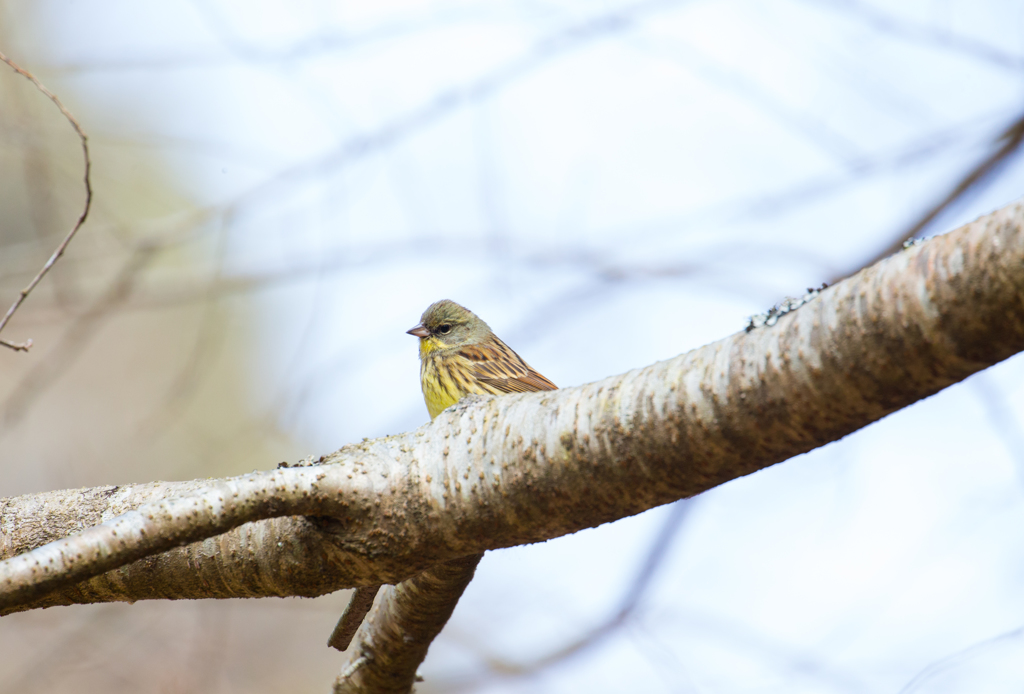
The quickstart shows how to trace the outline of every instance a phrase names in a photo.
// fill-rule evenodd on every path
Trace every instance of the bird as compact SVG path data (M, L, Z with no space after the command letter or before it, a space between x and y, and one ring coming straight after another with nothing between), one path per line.
M486 322L464 307L450 300L442 300L430 305L422 315L420 323L406 332L419 338L421 386L431 419L469 394L495 394L555 390L557 386L535 370L494 334ZM328 641L328 645L342 652L348 648L358 628L371 608L381 585L358 587Z
M431 304L423 313L419 323L406 332L419 338L419 346L421 386L428 411L432 419L468 394L495 394L555 390L557 386L534 369L492 332L488 324L468 309L450 300L445 299Z

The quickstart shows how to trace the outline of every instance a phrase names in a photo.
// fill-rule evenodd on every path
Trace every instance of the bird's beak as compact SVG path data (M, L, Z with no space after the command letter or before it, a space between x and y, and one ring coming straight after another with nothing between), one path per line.
M430 334L427 328L426 329L422 324L418 324L411 329L407 331L406 330L407 334L413 335L420 338L425 338Z

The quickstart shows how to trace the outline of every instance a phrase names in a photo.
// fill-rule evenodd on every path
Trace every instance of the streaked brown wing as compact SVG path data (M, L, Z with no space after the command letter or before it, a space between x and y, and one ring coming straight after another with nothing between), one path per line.
M474 374L480 382L503 393L555 390L557 386L533 369L497 337L492 336L491 340L484 344L465 346L458 352L472 363Z

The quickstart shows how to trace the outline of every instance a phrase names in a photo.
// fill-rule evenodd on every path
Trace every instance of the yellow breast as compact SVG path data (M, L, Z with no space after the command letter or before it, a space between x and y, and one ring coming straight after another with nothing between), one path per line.
M421 384L427 409L432 419L445 409L456 403L470 393L485 394L498 392L480 383L473 375L471 363L456 352L440 352L432 350L424 350L421 344Z

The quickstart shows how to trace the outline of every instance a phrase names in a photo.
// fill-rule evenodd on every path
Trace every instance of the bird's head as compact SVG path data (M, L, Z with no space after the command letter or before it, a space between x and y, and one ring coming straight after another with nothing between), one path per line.
M491 333L489 326L481 319L463 306L449 300L441 300L429 306L421 317L420 323L406 332L419 338L421 356L439 350L452 349L484 341Z

